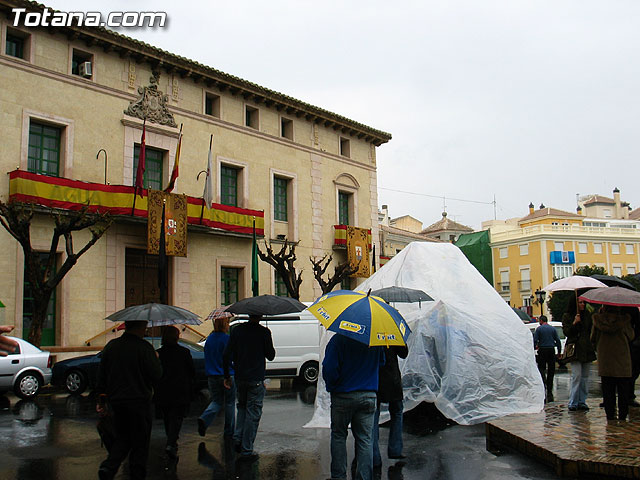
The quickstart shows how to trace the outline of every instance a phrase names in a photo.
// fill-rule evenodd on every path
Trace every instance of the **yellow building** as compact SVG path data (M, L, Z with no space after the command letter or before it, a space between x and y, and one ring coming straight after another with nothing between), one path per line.
M203 315L217 307L251 295L250 268L252 220L255 216L258 234L274 244L287 239L297 244L298 268L302 270L301 301L311 301L320 294L308 258L334 253L335 261L345 261L344 247L336 247L334 226L342 224L371 229L373 239L378 239L377 206L376 147L390 140L392 135L103 28L67 26L27 28L13 25L11 6L42 12L44 6L22 0L0 0L0 131L4 132L0 168L6 174L0 185L1 200L24 198L45 185L46 193L35 194L35 203L55 207L54 198L62 184L77 197L91 200L99 190L112 200L117 191L131 200L144 116L146 120L146 188L165 189L175 160L180 124L183 132L179 173L174 193L188 195L188 256L170 258L169 302ZM115 224L67 275L56 291L42 343L61 350L72 349L111 326L104 317L128 305L156 299L156 257L147 253L146 197L139 198L135 215L113 209ZM24 268L21 247L1 228L0 285L7 323L16 325L16 335L26 334L23 322L31 307L24 294ZM202 225L199 219L204 177L212 134L214 204ZM37 214L32 230L33 246L44 251L49 249L51 218L45 214ZM260 261L260 294L283 292L270 266ZM78 246L89 237L88 231L77 234ZM102 345L107 338L101 337L93 342ZM59 245L59 264L65 249Z
M608 274L618 276L637 273L640 262L640 222L628 219L628 205L618 210L620 218L609 217L605 218L587 217L583 206L578 207L578 214L541 206L537 211L531 203L528 215L519 219L483 222L483 228L490 230L490 245L492 253L495 288L508 303L515 307L530 307L534 304L536 291L557 279L572 275L576 269L582 266L593 265L604 267ZM529 312L540 315L540 307L536 306ZM620 204L618 191L614 204Z

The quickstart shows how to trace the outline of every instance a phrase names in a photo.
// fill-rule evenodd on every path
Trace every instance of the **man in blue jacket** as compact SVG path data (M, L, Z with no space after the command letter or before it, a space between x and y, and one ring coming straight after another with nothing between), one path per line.
M337 334L332 337L327 345L323 362L323 376L327 390L331 395L331 479L347 479L347 459L346 440L350 423L355 440L356 480L370 480L373 472L372 435L373 421L376 409L376 393L378 389L378 373L380 365L384 364L384 355L382 347L371 347L342 335Z
M554 401L553 392L553 382L555 371L555 366L556 360L555 349L556 347L559 356L561 352L561 343L557 332L555 328L547 323L547 317L542 314L539 318L540 326L536 328L534 335L534 347L537 348L537 361L539 370L546 388L546 401L550 402Z

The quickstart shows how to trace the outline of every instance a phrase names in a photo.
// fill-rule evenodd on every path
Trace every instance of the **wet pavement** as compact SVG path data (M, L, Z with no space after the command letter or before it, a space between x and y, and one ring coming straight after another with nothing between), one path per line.
M237 462L234 454L222 439L222 418L217 418L203 437L198 436L196 418L208 403L204 394L192 403L191 411L183 426L180 441L180 457L175 474L166 471L164 452L165 438L161 419L154 420L148 469L148 479L277 479L316 480L330 477L329 430L301 428L312 417L315 387L306 387L275 380L269 386L255 447L260 457L254 462ZM0 479L40 480L53 479L84 479L97 478L98 465L107 456L96 431L95 400L90 395L70 396L57 391L41 394L36 402L18 401L11 393L0 397ZM377 478L399 480L421 479L558 479L552 468L522 454L506 452L496 456L486 450L484 424L472 426L451 425L431 408L425 406L406 415L404 436L406 461L402 462L386 459L385 454L388 429L382 427L380 441L383 454L383 467ZM567 400L569 379L565 371L556 376L556 400ZM600 395L596 376L591 383L592 396ZM129 479L125 463L116 478ZM353 441L349 439L349 462L353 455Z

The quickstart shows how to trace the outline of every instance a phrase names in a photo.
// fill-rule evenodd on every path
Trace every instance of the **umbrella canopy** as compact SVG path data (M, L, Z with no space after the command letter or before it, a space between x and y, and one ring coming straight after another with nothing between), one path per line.
M598 274L594 274L590 276L604 283L610 287L616 287L614 286L622 287L633 290L637 290L635 286L629 282L626 281L618 277L614 276Z
M609 287L605 288L599 288L593 289L578 297L588 302L607 305L617 306L640 307L640 292L621 287Z
M315 301L308 309L327 329L370 346L403 346L411 332L406 322L399 312L379 298L370 296L363 293L349 290L338 290L324 295Z
M211 320L212 322L219 318L229 318L234 316L234 314L230 312L226 311L226 307L222 307L224 308L218 308L213 310L205 319L206 320Z
M148 322L148 327L183 324L188 325L198 325L202 323L199 316L194 313L182 308L163 304L150 303L148 304L131 306L107 316L106 319L116 322L131 322L133 321Z
M511 306L512 309L518 316L522 321L526 323L530 323L534 321L526 312L518 308L512 307Z
M263 295L259 296L246 298L235 303L226 308L226 311L235 314L260 315L274 315L299 312L307 308L304 304L295 299L288 297L269 295Z
M593 288L606 287L607 285L595 278L577 275L576 275L556 280L542 289L547 292L562 291L572 291L584 288Z
M412 303L426 301L433 301L433 298L423 291L421 290L396 286L392 286L372 291L370 294L381 298L387 302Z

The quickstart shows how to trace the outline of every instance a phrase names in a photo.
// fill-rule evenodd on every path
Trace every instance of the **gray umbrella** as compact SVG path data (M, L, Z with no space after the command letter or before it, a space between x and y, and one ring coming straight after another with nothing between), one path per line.
M106 319L116 322L148 321L148 327L171 325L181 324L190 325L198 325L202 323L199 316L194 313L179 307L155 303L147 303L149 304L131 306L110 315Z
M590 276L604 283L611 288L616 286L621 287L636 291L636 287L629 282L625 281L618 277L614 276L598 274L594 274Z
M293 298L280 296L268 295L259 296L246 298L235 303L226 308L227 312L238 314L257 315L273 315L299 312L306 309L306 305Z
M396 286L392 286L376 290L371 292L370 295L379 297L389 303L393 302L404 303L412 303L426 301L431 301L435 300L422 290Z

